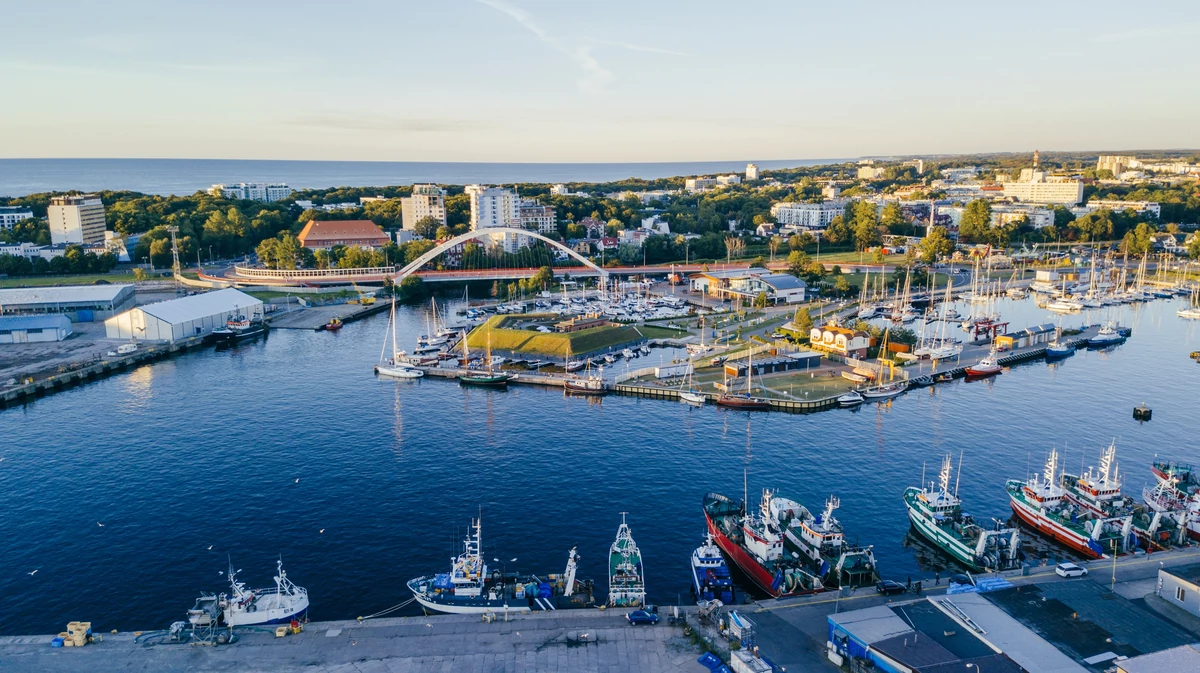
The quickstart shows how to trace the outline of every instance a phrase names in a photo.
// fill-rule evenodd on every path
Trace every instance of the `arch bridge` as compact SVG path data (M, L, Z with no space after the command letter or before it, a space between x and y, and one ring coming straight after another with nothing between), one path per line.
M609 271L597 265L568 246L560 242L533 231L510 227L493 227L470 231L447 240L431 249L399 270L392 280L397 285L407 277L419 271L425 265L443 253L467 241L489 238L497 234L513 234L533 238L544 242L568 255L594 271L601 277L602 281L607 282Z

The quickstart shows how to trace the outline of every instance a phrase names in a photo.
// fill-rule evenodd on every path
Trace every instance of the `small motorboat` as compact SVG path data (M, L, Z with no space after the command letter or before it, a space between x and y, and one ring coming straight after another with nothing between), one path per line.
M327 331L335 331L340 330L343 325L343 321L338 317L336 316L324 325L323 324L323 329Z
M1071 344L1055 340L1048 343L1046 347L1045 354L1046 358L1052 360L1067 357L1075 353L1075 347Z
M935 383L947 383L953 381L953 375L949 372L944 372L934 376L933 379Z
M1094 348L1099 348L1121 343L1127 338L1118 331L1116 327L1110 322L1099 329L1097 335L1088 339L1088 346Z
M977 364L964 368L968 377L979 378L991 376L1000 373L1002 366L998 363L998 359L995 351L991 351L989 355L983 358Z
M865 399L858 391L851 391L838 397L836 401L839 406L845 408L856 406L862 404Z
M680 400L684 403L699 406L704 405L707 401L705 396L700 392L692 390L680 391Z

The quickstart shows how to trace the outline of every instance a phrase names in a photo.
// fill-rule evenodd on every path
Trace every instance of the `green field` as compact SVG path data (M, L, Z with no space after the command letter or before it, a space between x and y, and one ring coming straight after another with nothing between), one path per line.
M134 283L134 276L130 274L84 274L82 275L66 275L19 277L0 279L0 288L29 287L41 287L67 285L86 285L93 284L98 280L103 280L113 284Z
M607 326L570 333L544 333L531 330L500 328L511 316L494 316L468 334L468 347L474 350L482 350L488 346L490 334L490 346L493 350L561 357L572 355L582 355L645 339L681 337L688 333L668 328L653 326ZM538 318L536 315L522 315L522 319ZM556 320L557 316L546 315L547 320Z

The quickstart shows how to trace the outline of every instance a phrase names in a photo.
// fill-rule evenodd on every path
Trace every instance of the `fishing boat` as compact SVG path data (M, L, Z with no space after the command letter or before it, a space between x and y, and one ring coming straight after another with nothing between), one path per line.
M1067 357L1074 354L1075 350L1075 345L1062 340L1062 332L1061 327L1056 327L1054 337L1047 345L1045 351L1046 358L1052 360Z
M748 410L770 410L770 405L766 399L755 398L751 396L753 373L754 369L752 363L753 347L748 351L746 391L742 393L732 393L728 389L716 398L716 404L723 407Z
M1124 342L1126 338L1117 328L1114 323L1110 322L1101 327L1096 335L1088 339L1087 344L1090 348L1100 348Z
M307 590L297 586L287 578L281 559L277 561L277 571L274 587L259 589L247 589L245 584L237 580L236 575L240 570L235 571L232 565L229 566L228 578L230 582L230 593L218 596L203 594L189 614L189 620L197 624L204 613L212 614L212 610L219 611L221 623L227 627L278 624L305 620L309 602Z
M858 391L851 391L839 396L836 400L839 406L844 408L853 407L862 404L865 398Z
M729 570L719 548L715 543L712 534L708 532L704 543L693 551L691 561L693 580L693 589L698 600L703 601L719 600L726 605L736 604L736 592Z
M958 478L952 493L950 487L951 457L948 453L944 458L936 487L931 481L928 487L908 487L903 495L909 518L915 530L937 547L974 572L1006 570L1019 567L1023 556L1020 547L1018 529L1004 527L997 521L989 530L979 525L971 515L964 512L958 494ZM961 456L958 469L961 474Z
M799 554L785 554L783 541L786 523L798 513L801 504L782 498L775 497L772 491L765 489L757 512L750 512L745 505L745 500L734 500L718 493L709 493L704 496L703 506L709 530L714 540L730 561L749 577L762 591L773 597L812 593L826 589L821 578L809 570L808 563L800 559Z
M1000 373L1002 367L999 363L996 351L992 350L990 353L974 365L969 366L965 368L966 376L974 378L979 378L988 377Z
M872 546L863 547L847 542L842 525L834 515L834 511L840 506L840 499L835 496L829 496L820 514L815 514L802 505L784 523L783 553L806 562L808 571L820 579L821 584L827 588L871 586L877 581L876 566Z
M378 364L373 367L376 375L399 379L416 379L424 376L424 371L413 366L403 358L406 358L404 351L398 349L396 335L395 297L393 296L387 329ZM387 357L388 339L389 334L392 351L391 357Z
M632 536L623 511L622 520L615 539L610 548L609 557L609 607L628 607L639 608L645 606L645 592L644 573L641 554Z
M336 316L321 327L327 331L336 331L341 329L343 325L343 321L337 316Z
M1057 450L1051 450L1042 475L1035 475L1027 480L1008 479L1006 486L1013 512L1019 520L1042 534L1088 558L1105 558L1107 552L1124 549L1132 531L1132 516L1111 520L1096 516L1087 510L1072 503L1062 485L1062 476L1059 471Z
M569 375L563 382L564 390L569 393L597 396L606 394L607 390L603 378L603 368L599 369L597 374L591 374L591 362L589 358L583 375Z
M481 550L481 519L472 519L470 531L465 539L463 553L452 559L450 572L411 579L406 583L415 599L424 609L437 612L459 614L548 611L595 607L593 581L576 579L578 557L575 547L569 551L566 569L562 575L523 575L503 569L489 568Z
M1143 502L1158 514L1172 515L1183 522L1187 536L1195 540L1200 540L1200 486L1191 466L1155 461L1152 468L1156 481L1155 486L1143 488Z
M213 337L219 342L237 341L258 336L267 333L267 327L259 313L255 313L249 318L240 313L227 320L225 325L212 331Z

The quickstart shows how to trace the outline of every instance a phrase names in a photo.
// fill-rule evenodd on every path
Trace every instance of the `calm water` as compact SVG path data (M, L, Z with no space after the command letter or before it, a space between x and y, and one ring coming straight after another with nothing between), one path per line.
M148 194L187 195L217 183L240 182L284 182L295 188L314 188L406 185L421 182L450 184L534 182L607 182L633 177L646 179L725 172L744 172L746 161L627 163L480 163L418 162L296 161L173 159L0 159L0 197L60 190L130 190ZM764 169L838 163L843 159L756 161Z
M1021 476L1056 444L1072 469L1115 437L1130 491L1149 481L1148 462L1156 453L1200 462L1195 430L1200 367L1186 357L1200 346L1196 326L1175 318L1176 301L1117 311L1135 329L1133 340L1109 353L1083 352L1055 366L1031 362L982 383L957 383L904 395L890 405L806 415L750 414L614 396L599 402L516 385L506 392L462 388L446 381L393 382L373 378L386 316L353 323L336 334L278 330L262 341L227 350L203 350L0 412L0 531L0 634L58 632L67 620L90 619L100 630L161 628L182 617L200 590L221 591L227 554L251 585L268 584L278 554L294 580L311 591L314 619L350 619L388 607L406 598L405 579L445 569L471 516L483 508L485 553L529 571L559 572L574 544L583 556L582 574L606 588L605 554L624 510L645 556L651 601L664 603L688 596L688 556L705 530L699 502L708 489L741 495L743 467L748 467L751 494L768 485L816 507L832 492L842 496L841 518L851 535L875 546L884 576L902 578L918 570L913 551L902 545L908 526L900 495L940 453L966 451L961 489L976 517L1008 516L1002 480ZM1021 326L1047 320L1042 309L1004 303L1005 315ZM405 343L425 327L423 308L404 310ZM1131 419L1131 407L1144 401L1154 408L1154 421L1140 425Z

